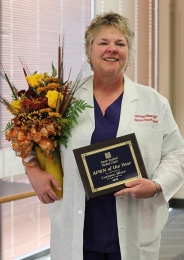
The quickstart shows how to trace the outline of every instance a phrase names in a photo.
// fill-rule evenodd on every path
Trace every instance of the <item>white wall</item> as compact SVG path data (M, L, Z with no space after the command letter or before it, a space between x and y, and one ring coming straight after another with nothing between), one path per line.
M22 166L22 162L21 158L16 156L14 151L12 150L0 150L0 178L3 178L16 175L23 174L25 173L25 169L23 165Z

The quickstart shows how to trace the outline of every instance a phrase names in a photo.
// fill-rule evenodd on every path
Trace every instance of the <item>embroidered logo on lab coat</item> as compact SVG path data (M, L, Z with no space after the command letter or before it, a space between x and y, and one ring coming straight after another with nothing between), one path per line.
M135 114L134 121L140 123L138 122L143 123L150 123L157 124L158 122L158 116L153 114L137 114L136 116Z

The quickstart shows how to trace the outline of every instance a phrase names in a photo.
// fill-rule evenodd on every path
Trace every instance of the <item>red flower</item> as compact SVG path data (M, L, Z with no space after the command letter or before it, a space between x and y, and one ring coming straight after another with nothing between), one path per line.
M22 105L24 109L25 110L29 112L34 111L36 111L42 109L49 107L48 106L47 98L43 97L44 98L37 98L27 99L23 100L23 104Z
M23 96L26 92L26 90L21 90L17 93L18 97L21 97L22 94Z
M22 112L19 116L12 119L14 123L14 124L16 127L20 127L25 123L26 119L26 115L23 113Z
M33 89L29 89L25 92L25 96L28 98L30 98L35 97L36 99L37 94L36 93Z

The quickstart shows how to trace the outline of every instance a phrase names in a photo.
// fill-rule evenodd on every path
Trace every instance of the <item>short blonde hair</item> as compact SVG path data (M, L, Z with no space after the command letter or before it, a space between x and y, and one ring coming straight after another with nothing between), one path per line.
M128 19L123 16L113 12L107 12L109 13L105 13L97 15L91 22L91 23L87 28L85 34L85 48L87 57L89 57L90 56L92 44L100 29L105 26L113 26L117 28L123 33L126 38L128 44L129 52L129 56L130 60L133 56L134 50L134 37L135 35L131 27Z

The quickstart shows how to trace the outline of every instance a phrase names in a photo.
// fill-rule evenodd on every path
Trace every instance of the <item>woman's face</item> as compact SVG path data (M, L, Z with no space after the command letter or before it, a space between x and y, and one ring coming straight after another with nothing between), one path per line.
M106 26L101 28L93 42L92 45L90 58L93 69L95 76L95 73L103 75L114 75L123 74L125 68L128 61L129 54L129 50L127 41L123 33L118 29L112 26L108 27Z

